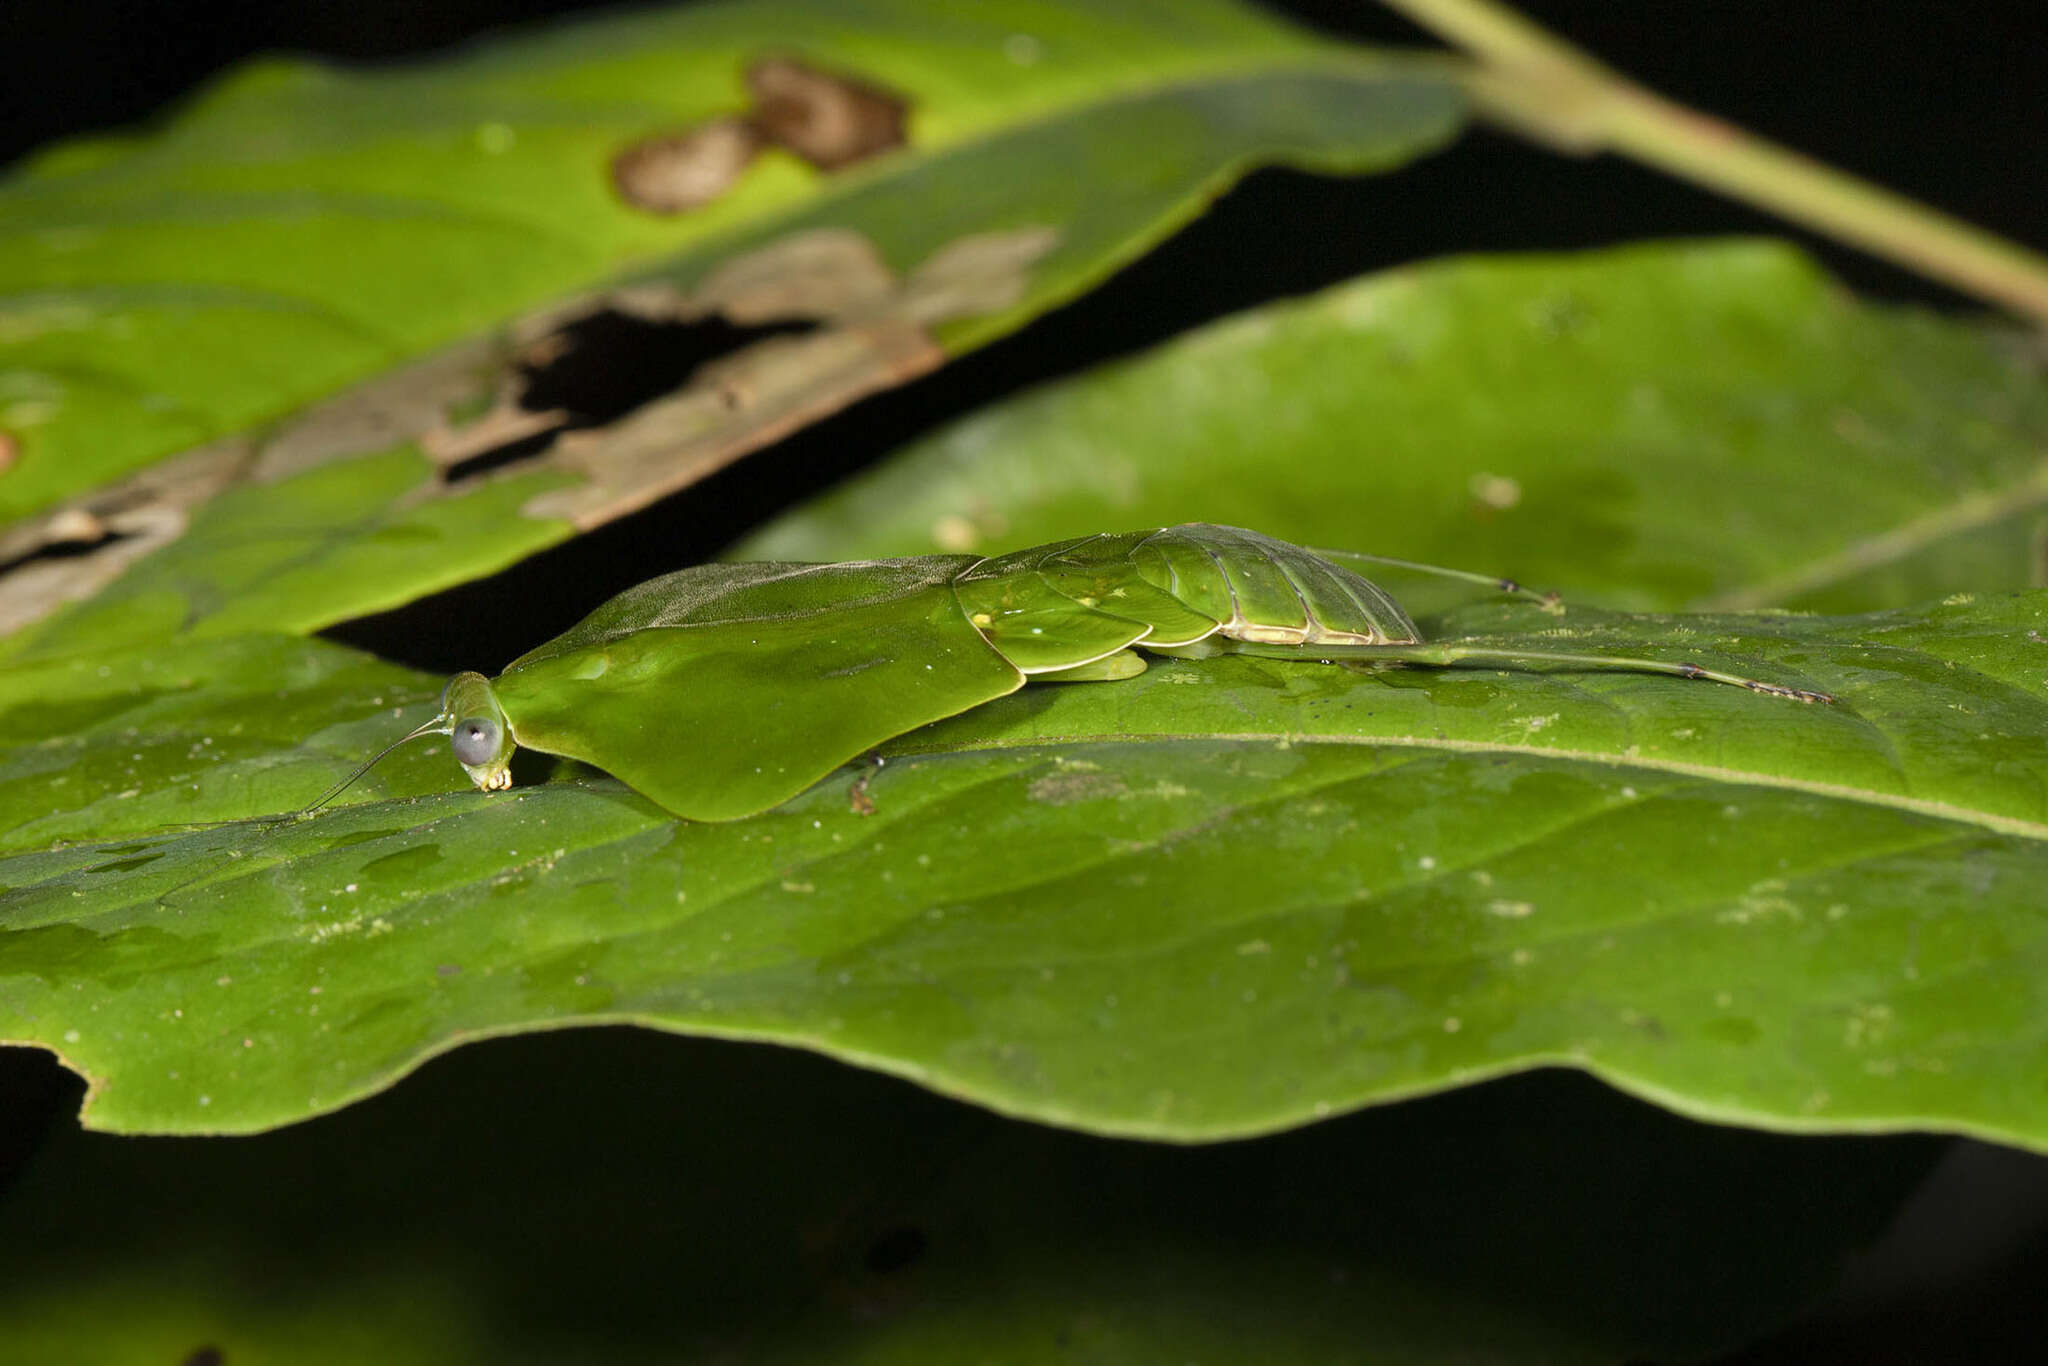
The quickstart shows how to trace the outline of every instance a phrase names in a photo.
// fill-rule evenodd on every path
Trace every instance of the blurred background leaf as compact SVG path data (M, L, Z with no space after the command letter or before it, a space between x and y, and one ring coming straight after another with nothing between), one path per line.
M1125 360L1013 398L954 422L841 488L790 511L731 549L730 559L828 559L1010 549L1109 528L1202 519L1251 526L1287 539L1497 572L1609 604L1644 609L1785 606L1852 611L1921 601L1953 591L2034 586L2048 576L2048 393L2041 384L2044 353L2020 332L1857 302L1783 244L1756 241L1642 246L1572 257L1469 258L1402 269L1234 317Z

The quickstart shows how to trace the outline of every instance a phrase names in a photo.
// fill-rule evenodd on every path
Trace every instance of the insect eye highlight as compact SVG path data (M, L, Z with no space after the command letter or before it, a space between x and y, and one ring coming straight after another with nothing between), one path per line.
M501 730L497 721L484 717L473 717L457 720L451 734L451 747L458 761L466 765L481 765L489 762L497 756L501 740Z

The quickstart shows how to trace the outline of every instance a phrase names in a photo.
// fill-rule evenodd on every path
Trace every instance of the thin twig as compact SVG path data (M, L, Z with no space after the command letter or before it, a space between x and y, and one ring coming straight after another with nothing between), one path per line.
M1610 149L1745 201L2011 311L2048 323L2048 260L2005 239L1790 151L1641 87L1491 0L1382 0L1389 6L1469 53L1480 64L1466 82L1483 113L1551 146L1582 154Z

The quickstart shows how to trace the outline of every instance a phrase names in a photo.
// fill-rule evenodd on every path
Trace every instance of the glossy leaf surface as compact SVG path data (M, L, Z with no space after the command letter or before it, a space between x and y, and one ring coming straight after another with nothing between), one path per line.
M221 750L219 699L192 680L294 668L272 707L249 695L241 725L369 746L431 711L435 681L371 667L337 648L258 640L76 674L75 739L41 741L56 677L26 678L5 712L7 813L29 819L5 864L0 1037L50 1046L95 1083L87 1117L100 1127L181 1132L254 1129L322 1112L384 1085L431 1053L486 1033L614 1020L803 1043L1008 1112L1105 1132L1200 1138L1258 1132L1542 1062L1572 1062L1688 1113L1798 1130L1942 1127L2048 1147L2048 1093L2009 1080L2042 1074L2043 837L2048 837L2048 599L2037 593L1865 618L1638 618L1485 608L1438 630L1584 649L1675 651L1834 691L1838 706L1807 706L1705 684L1636 676L1389 672L1237 659L1160 666L1130 682L1031 688L905 738L869 788L875 814L853 814L842 774L772 814L732 826L679 825L619 783L574 774L493 797L466 791L446 754L410 753L377 776L387 792L444 795L350 806L298 824L167 833L165 824L281 810L282 778L342 764L243 741ZM56 782L89 775L91 800L48 814ZM128 842L31 852L64 835ZM371 718L410 690L419 706Z
M2048 400L2038 355L2016 337L1974 324L1855 301L1785 245L1739 242L1635 247L1569 256L1470 258L1406 268L1254 311L969 416L733 548L732 559L838 558L1004 549L1117 526L1205 519L1250 526L1305 545L1345 547L1493 572L1611 605L1650 609L1799 606L1853 611L2047 581Z

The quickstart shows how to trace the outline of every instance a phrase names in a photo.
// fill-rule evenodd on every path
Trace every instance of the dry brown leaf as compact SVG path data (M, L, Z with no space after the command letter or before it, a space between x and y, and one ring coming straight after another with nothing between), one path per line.
M122 481L17 523L0 532L0 636L40 620L65 604L90 597L139 559L185 534L192 512L229 484L251 463L251 443L242 437L206 445L151 466Z
M702 367L678 390L606 426L567 434L554 444L546 463L582 474L584 484L541 494L524 506L528 516L566 518L583 530L602 525L696 482L741 457L871 394L905 383L943 365L947 354L928 331L935 323L1009 306L1022 296L1032 267L1059 239L1054 229L1032 227L963 238L940 249L897 285L869 242L846 229L821 229L793 235L726 262L689 295L668 294L664 305L687 315L714 310L738 323L813 318L827 325L802 337L769 337ZM656 297L642 290L636 306L649 308Z
M799 318L830 319L847 317L885 305L897 289L896 279L873 245L864 235L842 227L803 231L724 262L710 270L689 295L687 305L692 315L718 312L737 325L756 326Z
M540 494L521 509L530 517L564 517L584 531L631 513L867 395L890 388L938 368L946 355L922 330L901 319L886 319L797 337L773 337L703 369L686 389L647 405L608 427L568 434L558 441L548 463L584 475L585 484Z
M688 290L656 280L537 311L499 334L458 345L311 407L267 434L224 440L180 455L0 532L0 633L15 630L100 590L139 558L183 535L196 508L236 481L273 482L331 463L416 443L442 472L403 497L409 503L456 495L481 481L542 468L575 473L583 483L538 495L523 508L530 517L564 519L585 530L631 513L861 398L928 373L947 359L931 330L938 323L1009 307L1022 295L1034 266L1058 241L1057 231L1034 227L962 238L935 252L900 281L866 237L842 227L800 232L727 259ZM720 319L742 328L816 322L815 330L756 339L677 378L674 390L603 426L568 431L498 470L456 479L461 463L562 427L563 413L520 407L520 390L531 369L571 349L566 330L604 309L664 322ZM482 414L460 426L449 423L453 411Z

